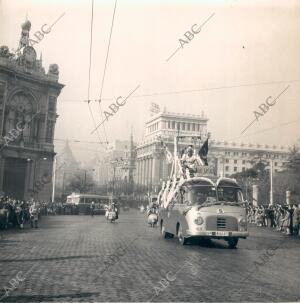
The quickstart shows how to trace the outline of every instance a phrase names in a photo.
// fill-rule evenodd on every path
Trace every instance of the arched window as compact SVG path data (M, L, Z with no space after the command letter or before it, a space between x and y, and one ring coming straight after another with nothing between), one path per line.
M8 136L13 131L17 130L20 134L15 138L14 142L17 143L22 140L25 142L32 142L33 137L37 135L36 132L36 110L33 104L33 99L23 93L17 93L11 98L7 105L5 110L4 125L4 135Z

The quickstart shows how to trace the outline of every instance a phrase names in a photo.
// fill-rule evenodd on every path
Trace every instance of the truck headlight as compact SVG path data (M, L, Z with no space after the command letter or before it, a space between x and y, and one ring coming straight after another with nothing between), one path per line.
M239 226L244 229L248 228L247 227L247 220L244 218L240 218L238 222L239 222Z
M194 221L194 223L198 225L202 225L204 222L203 218L200 216L198 216Z

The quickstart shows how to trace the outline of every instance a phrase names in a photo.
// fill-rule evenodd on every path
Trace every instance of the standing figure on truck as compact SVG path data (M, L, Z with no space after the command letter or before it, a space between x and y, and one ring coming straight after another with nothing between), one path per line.
M185 178L194 177L194 176L197 171L198 160L196 156L194 155L194 151L192 147L193 146L189 146L184 153L181 158L183 171Z

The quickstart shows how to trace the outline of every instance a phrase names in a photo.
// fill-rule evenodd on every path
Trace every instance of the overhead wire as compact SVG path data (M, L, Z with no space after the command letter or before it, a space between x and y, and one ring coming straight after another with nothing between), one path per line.
M272 130L280 127L292 124L298 122L300 122L300 118L298 118L298 119L284 123L268 128L261 130L257 132L252 133L244 135L243 135L229 139L228 139L224 141L229 141L238 139L251 136L255 135Z
M205 91L219 90L226 89L245 87L258 86L286 83L291 83L300 82L300 79L296 80L289 80L271 81L267 82L249 83L224 86L218 86L214 87L197 89L191 90L185 90L161 92L145 94L135 95L130 98L133 98L149 97L158 96L164 96L178 94L195 93ZM85 101L83 101L78 99L63 99L60 101L67 102L76 102L80 103ZM116 98L104 98L101 100L113 100ZM99 102L98 98L97 100L90 100L95 102Z
M96 123L90 104L90 95L91 77L92 58L93 34L93 29L94 11L94 0L92 0L91 18L90 35L90 39L89 58L89 66L88 85L88 100L87 100L89 111L93 121L95 127L96 127ZM103 145L99 132L97 130L97 134L99 141L100 145ZM107 137L106 139L106 145L107 143ZM104 147L107 148L107 146Z
M115 0L114 10L113 12L112 23L111 23L109 39L108 44L106 55L105 63L104 68L101 85L100 91L100 95L98 103L99 108L101 116L101 120L103 121L103 113L101 105L102 99L101 101L104 84L106 72L108 60L110 48L112 33L115 17L116 8L117 4L117 0ZM107 142L107 136L105 126L103 123L103 128L106 140ZM95 127L96 129L96 126Z

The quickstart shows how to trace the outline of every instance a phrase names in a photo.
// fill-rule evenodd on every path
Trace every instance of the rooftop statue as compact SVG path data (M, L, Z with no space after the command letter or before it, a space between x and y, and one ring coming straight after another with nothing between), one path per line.
M22 29L21 36L19 43L19 50L29 45L29 34L31 27L31 22L28 20L26 20L21 26Z

